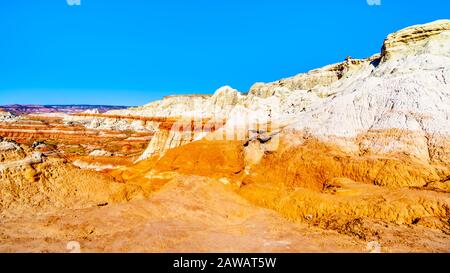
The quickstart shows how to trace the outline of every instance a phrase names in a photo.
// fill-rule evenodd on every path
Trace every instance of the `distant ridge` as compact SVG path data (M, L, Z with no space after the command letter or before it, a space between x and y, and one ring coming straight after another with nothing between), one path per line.
M45 113L54 113L58 112L65 113L77 113L82 112L87 110L96 109L101 113L106 112L110 110L117 110L126 109L130 106L122 106L100 105L84 105L86 104L80 105L75 104L67 105L29 105L13 104L11 105L6 105L0 106L0 110L16 114L22 114Z

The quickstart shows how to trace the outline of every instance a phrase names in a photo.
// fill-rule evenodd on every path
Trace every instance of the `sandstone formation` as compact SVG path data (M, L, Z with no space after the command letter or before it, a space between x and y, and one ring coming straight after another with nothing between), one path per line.
M424 54L443 55L449 57L450 53L448 50L448 45L445 45L448 41L450 33L450 24L449 20L440 20L424 25L418 25L409 27L389 35L384 42L382 50L382 56L384 61L394 58L398 58L399 56Z
M63 115L63 121L67 124L80 124L84 126L89 129L99 130L122 131L149 132L155 132L155 124L152 122L146 122L141 120L129 118L125 116L111 117L101 115L97 112L88 111L78 115Z
M148 132L112 130L91 129L87 128L80 123L72 123L68 124L63 121L64 112L57 115L45 114L22 115L17 117L15 121L8 122L0 121L0 139L4 138L0 143L0 156L0 161L15 160L23 159L16 157L30 150L40 152L44 155L50 158L63 159L83 169L93 169L98 170L111 169L132 164L141 154L154 133ZM27 147L25 150L20 146Z
M17 144L11 141L3 140L1 137L0 140L0 151L4 152L7 151L15 150L19 150L20 148Z
M188 102L180 112L176 101L172 101L168 109L160 109L164 101L130 110L126 113L178 116L183 118L201 116L227 120L222 128L211 134L206 134L205 139L216 139L216 135L225 136L232 127L242 132L240 139L224 137L220 145L213 141L195 139L176 132L177 136L167 132L151 143L141 159L149 158L138 166L149 165L141 174L148 178L165 177L172 172L221 178L254 203L274 209L294 221L306 222L313 218L315 225L346 232L344 227L353 221L384 221L389 223L414 225L421 222L428 228L437 228L447 234L449 229L450 125L450 40L448 34L450 27L448 19L405 29L391 35L385 40L381 54L362 60L348 59L344 62L268 84L256 83L246 95L227 87L222 88L209 98L186 97ZM279 127L273 132L257 129L257 133L266 132L266 137L250 138L251 127L269 120ZM369 230L356 232L361 239L377 232ZM367 192L379 192L382 200L375 194L363 195ZM428 195L427 190L437 191L436 195ZM198 102L202 107L188 108ZM276 141L270 138L277 135ZM178 145L185 145L174 149Z
M110 152L103 150L96 150L92 151L89 155L90 156L96 156L94 157L103 156L110 156L114 155Z
M11 113L7 112L0 112L0 122L14 122L18 120L19 118L19 117Z
M225 119L234 126L236 122L251 123L269 120L286 124L295 131L314 136L325 142L331 141L350 153L383 154L406 153L425 162L448 162L448 144L450 107L449 86L449 20L441 20L427 25L411 27L390 35L384 42L382 54L363 60L347 59L345 62L329 66L275 82L266 84L259 83L254 85L246 95L228 87L219 88L212 96L182 96L170 97L141 107L111 112L116 114L142 116ZM150 143L148 150L140 159L197 139L177 132L160 132L156 129L158 138Z

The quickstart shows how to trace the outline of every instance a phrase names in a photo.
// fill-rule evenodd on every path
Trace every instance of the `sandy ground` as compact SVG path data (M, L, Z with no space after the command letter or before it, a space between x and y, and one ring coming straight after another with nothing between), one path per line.
M148 199L136 200L127 203L101 204L89 208L42 212L38 211L1 217L0 230L0 252L64 252L77 251L86 252L368 252L375 250L376 244L348 235L315 227L307 224L290 222L277 213L251 204L219 181L195 176L179 176L165 185ZM450 237L437 230L433 233L427 232L419 226L413 229L397 225L389 225L379 222L372 222L373 228L378 228L383 235L380 251L384 252L437 251L449 251Z
M147 200L138 200L120 204L111 204L76 210L68 209L60 212L30 213L17 216L2 216L0 228L0 252L67 252L71 251L75 241L79 243L81 252L256 252L338 252L347 251L356 252L367 251L366 243L333 231L326 231L303 224L292 224L273 211L256 207L217 181L193 176L185 176L174 179Z

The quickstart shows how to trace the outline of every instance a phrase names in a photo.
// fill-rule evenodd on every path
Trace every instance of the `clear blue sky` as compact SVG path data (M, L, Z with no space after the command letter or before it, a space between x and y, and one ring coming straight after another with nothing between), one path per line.
M379 51L383 40L387 34L407 26L450 17L450 0L381 0L381 6L369 6L366 0L121 0L81 0L81 6L68 6L66 0L2 0L0 4L0 104L91 104L140 105L169 94L198 93L211 93L221 85L229 85L245 92L255 82L276 80L328 64L341 61L348 55L355 57L367 57Z

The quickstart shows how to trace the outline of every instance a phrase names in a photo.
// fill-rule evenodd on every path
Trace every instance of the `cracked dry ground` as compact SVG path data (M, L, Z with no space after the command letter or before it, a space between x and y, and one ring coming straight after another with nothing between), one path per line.
M408 187L404 186L392 187L371 184L366 181L356 182L360 174L340 170L325 157L320 157L320 144L306 144L288 157L281 152L266 155L260 164L247 169L246 162L250 146L238 141L211 141L201 140L170 150L162 157L154 157L134 165L109 172L97 172L79 169L59 159L47 158L44 162L2 171L0 175L1 204L0 233L0 252L67 252L67 242L78 241L83 252L303 252L368 252L367 243L373 241L380 242L383 252L450 252L449 214L450 198L446 189ZM380 169L375 161L368 165L366 161L360 168ZM386 169L387 162L382 161L383 170L402 171L398 165ZM328 150L334 160L343 160L336 153ZM356 165L346 162L346 166L356 171ZM330 175L324 184L319 183L325 175ZM303 174L303 183L298 182L299 172ZM417 174L406 168L408 175ZM312 160L311 155L316 155L317 162Z

